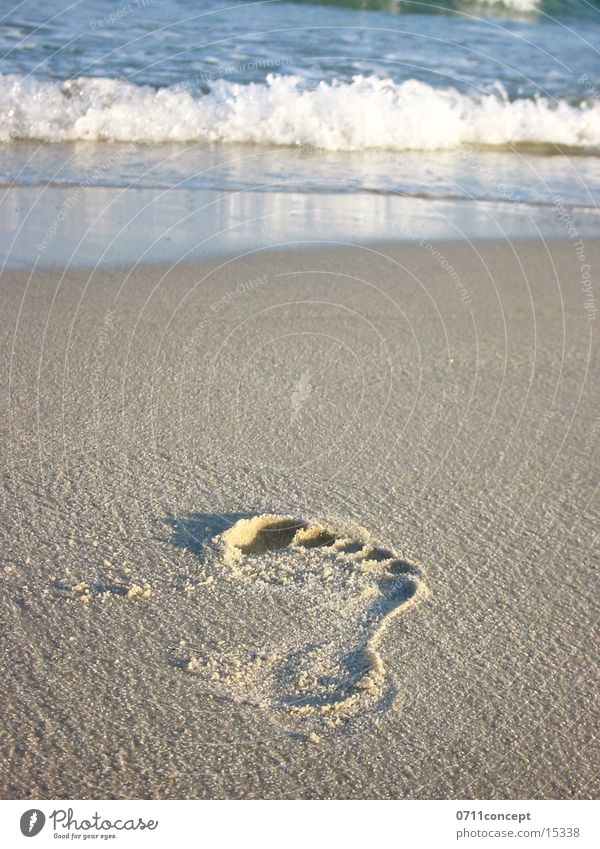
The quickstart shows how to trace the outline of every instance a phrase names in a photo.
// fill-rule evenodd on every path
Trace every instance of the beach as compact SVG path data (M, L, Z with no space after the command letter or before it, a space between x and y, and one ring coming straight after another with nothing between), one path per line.
M599 242L568 234L560 241L442 241L300 244L174 264L3 271L2 428L3 676L1 710L6 726L0 745L3 798L403 798L596 799L599 791L596 681L598 649L598 375L597 306L592 285L600 262ZM277 543L258 545L252 520L262 516L278 521Z
M553 837L592 841L591 806L535 801L599 799L598 684L599 370L600 0L211 0L79 0L75 3L25 0L0 14L0 471L1 684L0 785L9 835L111 839L143 818L146 841L198 842L199 822L211 834L213 805L169 805L176 800L414 800L414 805L377 806L379 831L399 827L402 842ZM221 838L314 842L359 843L372 820L351 804L295 823L284 807L269 823L214 813Z

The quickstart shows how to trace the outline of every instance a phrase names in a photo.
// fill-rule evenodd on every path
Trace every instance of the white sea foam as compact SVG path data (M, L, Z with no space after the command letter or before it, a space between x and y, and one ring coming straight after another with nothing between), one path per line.
M299 77L269 75L266 84L217 81L208 95L193 96L187 90L174 88L155 89L106 78L80 78L67 82L26 79L8 75L0 76L0 140L35 139L54 141L81 139L144 142L200 141L295 145L330 151L369 149L414 150L453 149L463 144L490 145L537 143L587 148L600 144L600 103L593 100L575 105L546 98L508 100L498 86L498 93L470 96L451 88L441 89L413 79L399 83L374 77L357 76L350 82L321 82L317 87L307 91Z

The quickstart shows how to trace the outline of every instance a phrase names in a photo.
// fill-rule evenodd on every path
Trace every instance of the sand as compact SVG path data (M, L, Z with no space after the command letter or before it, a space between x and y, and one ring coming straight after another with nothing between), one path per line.
M600 790L598 751L598 350L595 307L589 282L600 262L599 243L567 241L283 249L184 265L90 271L3 272L2 389L2 582L1 793L4 798L591 798Z

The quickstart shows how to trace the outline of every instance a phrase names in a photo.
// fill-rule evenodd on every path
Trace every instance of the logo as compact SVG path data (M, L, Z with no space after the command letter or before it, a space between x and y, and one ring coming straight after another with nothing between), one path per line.
M22 814L20 821L20 828L23 835L28 837L32 837L38 835L45 825L45 815L40 809L31 809Z

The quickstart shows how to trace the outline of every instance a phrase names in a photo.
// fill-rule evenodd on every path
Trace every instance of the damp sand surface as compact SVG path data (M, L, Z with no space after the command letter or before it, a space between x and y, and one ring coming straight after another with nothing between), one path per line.
M3 400L1 562L2 659L0 766L1 792L5 798L471 798L585 798L598 796L597 690L598 552L598 329L584 265L596 274L600 259L598 243L391 245L258 252L204 263L89 271L4 272L0 378Z

